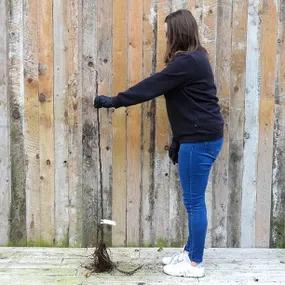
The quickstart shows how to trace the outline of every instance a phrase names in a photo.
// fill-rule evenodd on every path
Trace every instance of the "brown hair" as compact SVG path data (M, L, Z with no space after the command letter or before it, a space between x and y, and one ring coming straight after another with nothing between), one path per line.
M201 49L207 52L205 48L201 45L199 37L198 26L196 21L194 17L190 11L186 9L180 9L166 16L165 21L167 24L167 30L166 34L167 40L166 50L164 58L164 62L167 64L178 52L189 51L193 51Z

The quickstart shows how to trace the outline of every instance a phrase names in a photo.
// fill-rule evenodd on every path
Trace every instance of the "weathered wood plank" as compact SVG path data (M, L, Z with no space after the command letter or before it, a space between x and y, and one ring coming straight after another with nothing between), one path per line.
M280 1L278 8L278 29L277 66L277 74L275 98L274 138L273 143L273 164L272 187L271 221L270 240L270 247L285 247L285 202L284 198L285 184L285 130L285 1Z
M82 141L83 147L82 184L82 219L83 227L82 240L83 246L95 245L97 240L97 229L99 215L100 183L99 156L98 139L98 135L100 131L98 128L98 111L94 110L93 101L97 91L97 80L98 80L96 67L97 45L97 27L96 10L97 8L96 1L83 1L82 28L82 82L83 86L82 101L82 122L83 126L82 128L83 136Z
M126 178L127 165L126 142L126 108L122 107L117 109L114 113L112 118L113 134L113 157L112 161L113 169L113 182L112 187L113 191L112 200L112 218L117 221L117 225L112 232L112 245L126 245L126 203L127 185ZM127 56L127 16L128 0L113 0L113 27L112 31L113 35L113 43L112 76L113 80L112 85L112 94L115 96L119 92L127 88L128 57Z
M112 10L113 0L105 0L103 1L98 1L97 8L97 24L98 22L97 39L98 43L97 56L98 84L98 94L111 95L112 69ZM112 144L112 111L107 109L100 109L100 147L102 171L102 183L103 199L102 203L103 207L103 218L108 219L112 219ZM104 240L109 246L112 242L111 227L105 225L104 230Z
M69 47L68 36L68 24L67 22L69 18L68 11L68 1L55 1L53 8L53 19L54 27L53 31L54 53L54 132L55 146L54 144L55 160L54 165L55 169L54 176L55 206L55 243L58 245L63 245L68 246L68 237L69 215L68 209L69 205L69 173L68 169L69 159L69 149L68 145L69 139L69 129L68 120L69 116L68 109L68 85L69 75L68 62L73 59L68 58Z
M155 99L142 104L142 159L142 166L141 195L140 233L140 244L145 245L149 245L153 243L152 239L153 227L153 204L154 178L153 174L154 152L155 143L154 140L154 117ZM155 47L156 25L156 14L155 5L152 0L143 0L143 45L142 49L143 70L142 70L144 78L148 76L154 72L154 61L155 55L154 51Z
M260 247L268 247L270 240L270 232L266 229L270 229L271 201L272 164L273 150L274 108L275 81L276 77L276 56L277 34L278 23L276 1L263 1L261 9L261 35L260 52L263 56L260 60L260 71L261 77L259 119L259 127L257 173L257 188L256 199L255 222L255 246ZM269 41L273 45L268 45Z
M8 8L9 22L9 41L8 45L9 49L8 53L9 57L8 68L9 72L8 85L10 116L10 149L11 171L11 197L10 220L10 241L12 244L25 245L26 241L26 219L25 174L25 158L24 147L23 126L24 106L23 65L23 28L22 24L23 18L23 1L18 0L9 2Z
M230 95L230 73L231 51L231 37L232 1L222 2L224 1L217 1L217 21L216 52L216 74L217 96L219 97L222 114L225 122L224 127L224 145L213 167L213 188L212 205L213 209L212 214L212 245L216 247L225 247L227 242L227 223L228 201L228 173L229 151L229 113L230 101L229 103Z
M203 23L203 0L189 0L188 3L187 7L191 12L193 16L194 16L198 26L199 33L200 39L202 43L206 41L204 40ZM209 178L209 182L206 195L206 206L207 208L210 202L210 206L211 205L209 209L207 209L208 213L208 230L210 230L212 225L211 216L211 212L212 206L211 199L209 199L212 195L212 189L211 191L212 185L212 180L210 176ZM185 242L186 242L189 236L188 223L188 217L186 216L184 223L184 229L183 234L184 232L184 238ZM207 244L209 239L209 235L207 235L205 243L206 247L208 246ZM183 204L183 200L181 200L182 202ZM210 237L211 239L211 235L210 233ZM181 184L180 187L181 189ZM185 211L185 206L184 209Z
M172 10L173 12L177 10L186 8L188 0L173 0L172 3Z
M141 283L150 284L173 284L174 281L178 284L189 284L189 282L196 284L246 284L276 284L283 285L285 278L284 267L285 251L280 249L267 249L255 248L257 249L210 248L205 250L205 259L206 275L202 278L186 278L174 277L164 274L162 270L161 258L178 252L182 248L169 248L158 251L157 248L145 248L141 249L133 248L111 248L111 253L113 261L118 262L119 268L127 265L136 266L140 264L144 266L133 275L129 276L122 274L117 271L110 273L92 274L88 279L83 274L88 272L79 265L91 262L88 257L94 252L94 248L81 249L77 248L32 248L0 248L0 256L4 258L8 262L4 263L0 262L0 282L4 284L16 284L23 285L34 284L36 285L47 284L129 284L136 285ZM37 277L35 282L35 274Z
M216 65L216 41L217 19L217 5L216 1L212 0L204 0L203 3L203 12L201 22L202 20L201 26L202 26L200 38L202 44L207 50L209 54L209 58L212 69L215 75ZM208 183L206 191L206 202L208 222L207 234L205 243L205 247L211 247L212 243L212 232L213 224L212 220L213 210L212 206L213 200L213 188L212 184L213 178L213 171L211 171L209 177Z
M245 111L244 138L244 151L242 187L241 218L241 236L240 247L251 247L255 245L255 220L256 198L257 161L258 141L258 134L259 124L258 120L259 104L259 59L260 55L259 44L259 7L260 1L252 0L248 2L247 38L246 74Z
M0 210L0 245L6 245L9 240L9 216L11 197L10 156L10 137L9 114L8 82L8 40L7 42L8 34L8 6L7 8L8 1L2 0L0 2L0 63L1 61L0 70L0 135L1 139L0 144L0 174L1 172L0 181Z
M195 14L196 0L188 0L186 4L186 7L185 8L191 11L191 12L194 16L195 18L194 12ZM196 20L197 22L197 19Z
M69 214L68 237L68 246L82 246L83 236L82 226L83 222L82 214L83 210L82 203L82 165L83 161L82 140L82 80L81 74L82 60L82 10L82 2L75 0L70 0L67 7L68 13L67 20L67 24L69 32L68 41L68 70L69 74L68 87L68 111L69 139L68 145L69 151L68 165L69 193Z
M232 247L240 247L240 241L241 205L242 185L243 165L244 119L245 82L246 64L246 47L247 13L243 12L247 10L247 3L244 1L233 1L232 46L231 73L230 105L229 124L229 180L228 187L229 195L228 206L230 210L228 211L227 232L227 246Z
M126 143L127 151L127 225L127 245L131 246L139 243L139 233L138 226L140 221L141 191L141 113L141 104L136 104L138 105L127 107L127 139ZM143 1L136 1L128 0L128 44L129 42L128 51L128 82L129 86L132 86L139 82L142 78L142 23Z
M167 151L167 147L169 144L169 137L170 133L166 109L164 96L160 96L156 98L155 136L155 154L154 177L154 231L155 243L158 245L167 245L169 241L168 235L169 237L169 166L170 162ZM165 18L171 11L171 2L169 1L161 0L157 2L157 28L156 61L156 71L160 70L164 67L163 56L165 51L166 43L164 22Z
M178 169L178 164L175 165L168 159L170 161L169 166L169 231L168 235L169 241L170 246L181 246L185 244L186 229L185 224L189 225L188 224L187 219L187 214L184 207L183 202L181 185L180 185ZM186 8L187 1L172 1L172 5L171 10L172 12L176 11L180 9ZM170 133L169 144L172 138Z
M24 131L25 141L25 150L27 159L26 174L26 217L27 239L27 244L30 245L37 244L41 238L41 219L40 210L41 205L40 200L40 173L39 132L39 100L38 93L39 89L38 82L38 69L39 65L38 58L38 27L37 18L38 12L37 7L37 2L33 0L26 0L24 3L24 65L24 85L25 99L24 103L25 107L24 112L25 127Z
M54 161L54 137L53 94L53 29L52 14L53 10L51 1L44 0L39 2L38 11L38 19L42 19L38 23L38 32L41 36L38 38L39 58L39 99L40 103L39 108L39 125L40 147L40 202L41 208L40 212L41 216L41 239L45 241L48 244L54 244Z
M201 40L202 44L207 50L209 54L209 57L212 68L214 73L215 73L216 67L216 55L217 57L216 50L216 44L217 38L216 40L217 24L217 1L215 0L203 0L203 4L202 25Z

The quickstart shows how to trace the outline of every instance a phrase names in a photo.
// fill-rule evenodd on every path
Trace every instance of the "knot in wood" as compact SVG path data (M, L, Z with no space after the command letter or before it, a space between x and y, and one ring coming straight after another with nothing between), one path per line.
M45 102L46 101L46 97L44 93L40 93L39 96L39 101L41 102Z
M14 119L19 119L20 117L20 113L18 109L14 109L12 115Z

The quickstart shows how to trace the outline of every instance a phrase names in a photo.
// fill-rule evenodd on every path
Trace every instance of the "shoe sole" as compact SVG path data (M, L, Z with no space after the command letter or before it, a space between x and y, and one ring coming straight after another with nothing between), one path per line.
M196 276L190 275L178 274L176 275L169 273L164 270L163 271L164 273L171 276L179 277L194 278L198 278L205 277L205 273L201 275L194 275Z

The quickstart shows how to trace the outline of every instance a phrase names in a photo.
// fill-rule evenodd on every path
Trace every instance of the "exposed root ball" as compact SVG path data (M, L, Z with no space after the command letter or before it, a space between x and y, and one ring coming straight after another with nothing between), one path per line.
M84 269L85 267L90 272L86 275L87 277L94 273L109 272L115 269L122 273L127 275L131 275L143 267L143 265L138 266L132 270L128 271L120 269L116 264L112 262L108 253L105 243L101 241L97 247L96 248L94 252L91 256L92 262L88 265L84 265Z
M91 271L91 273L109 272L112 271L115 267L114 263L111 260L107 250L106 246L104 242L100 242L99 244L92 255L92 263L88 265L85 266L85 268Z

